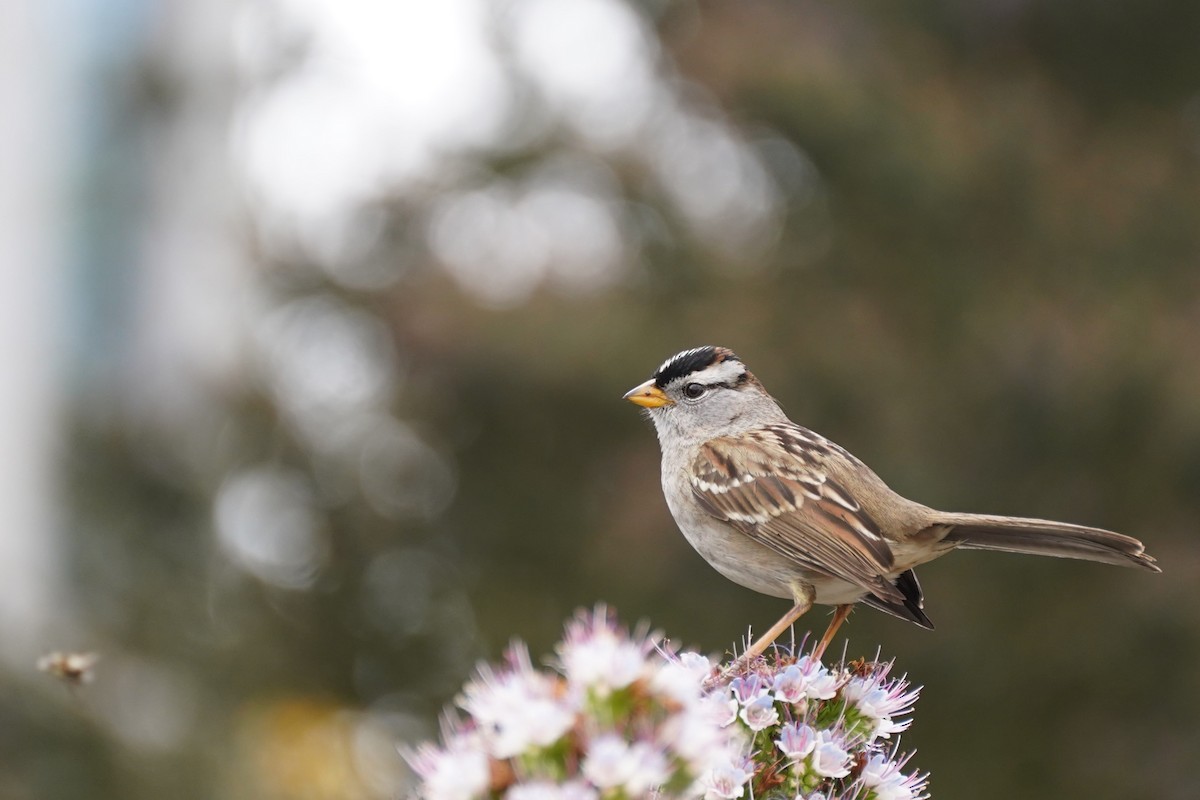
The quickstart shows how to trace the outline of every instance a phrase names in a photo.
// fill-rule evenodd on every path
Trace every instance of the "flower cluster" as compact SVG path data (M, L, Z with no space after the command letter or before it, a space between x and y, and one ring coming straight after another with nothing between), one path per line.
M407 756L422 783L418 794L427 800L598 800L602 798L699 798L715 784L727 791L744 786L751 773L743 730L726 724L727 708L723 696L705 692L701 686L713 669L707 658L688 653L676 657L657 650L652 636L620 630L603 606L581 614L568 627L552 671L534 669L524 645L512 645L502 669L483 665L456 702L466 719L447 718L441 747L426 744Z
M896 748L887 740L907 728L918 692L903 678L890 678L891 663L856 661L832 671L812 656L795 656L779 648L770 658L760 658L738 672L724 689L729 716L750 735L755 774L746 787L719 795L724 798L777 796L829 800L920 800L926 796L927 775L903 772L908 757L896 758Z
M635 798L727 800L766 797L836 800L923 800L926 775L903 771L907 758L898 758L889 738L908 727L917 692L904 679L889 677L890 664L855 662L832 671L810 656L797 657L781 648L736 670L717 673L703 655L665 653L645 631L631 634L619 628L604 607L570 622L551 669L535 669L523 644L513 645L502 668L482 665L456 701L461 715L447 717L441 745L425 744L407 755L420 781L418 796L427 800L631 800Z

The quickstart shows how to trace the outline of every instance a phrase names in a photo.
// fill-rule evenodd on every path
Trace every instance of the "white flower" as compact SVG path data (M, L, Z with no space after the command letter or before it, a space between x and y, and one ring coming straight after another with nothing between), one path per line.
M636 758L631 752L627 744L619 737L613 734L604 734L591 739L582 763L582 774L597 787L603 790L623 785L630 779L636 768Z
M603 734L592 739L588 746L582 765L582 774L601 790L621 787L631 796L644 796L670 779L671 768L665 752L642 740L629 745L615 734Z
M881 754L875 753L869 757L862 770L861 779L863 785L872 788L878 787L888 782L897 775L901 774L899 766Z
M835 696L841 680L824 667L818 660L805 656L776 675L772 687L777 698L787 703L796 703L804 699L829 699Z
M652 690L684 706L693 704L703 697L703 682L712 673L712 666L707 658L694 653L682 653L679 658L666 661L653 674L650 681Z
M843 689L843 697L857 708L861 715L875 724L867 737L873 739L877 737L889 738L891 734L905 730L910 726L911 720L892 721L894 716L912 713L917 691L904 692L902 681L887 687L883 682L886 672L863 678L852 678Z
M715 766L703 779L701 784L704 791L705 800L732 800L743 796L745 785L754 774L746 768L753 769L753 762L746 762L739 758Z
M484 796L489 783L489 766L488 757L478 742L466 736L455 736L448 741L444 750L429 744L422 745L409 759L414 771L422 780L421 796L427 800L471 800Z
M583 783L574 781L561 784L557 784L546 781L534 781L536 782L514 784L504 795L505 800L597 800L598 794L596 790Z
M715 712L715 718L720 726L723 727L730 725L738 718L740 708L737 700L732 698L726 699L722 697L719 703L714 704ZM713 699L717 699L716 695Z
M671 768L665 753L647 742L638 741L630 747L630 757L633 762L633 770L623 785L630 796L639 797L647 795L649 791L662 785L671 777Z
M777 700L788 703L797 703L805 698L805 684L801 671L797 665L792 664L777 674L773 682L773 689Z
M779 750L791 759L796 760L804 759L815 749L817 742L817 734L813 728L803 723L790 722L781 727L779 739L775 740Z
M844 777L849 774L851 759L849 753L835 738L832 731L817 731L815 747L811 757L811 766L814 772L823 777L834 778Z
M870 789L876 800L917 800L923 796L925 778L915 773L907 775L902 772L902 764L892 761L881 754L875 753L870 756L864 766L859 780L863 786Z
M559 659L569 681L576 685L597 690L602 696L628 686L640 677L646 669L646 644L618 634L604 607L599 605L590 617L583 615L568 627L565 639L559 646Z
M711 661L708 657L692 652L684 652L679 655L678 663L703 680L712 672L713 668Z
M730 683L729 687L738 703L743 707L768 694L769 688L764 678L756 673L736 678Z
M734 715L728 715L727 703L737 703L718 694L706 696L695 705L684 710L668 719L661 729L660 740L686 761L694 774L701 774L713 764L727 760L731 751L740 750L743 730L739 727L727 727L736 717L736 707Z
M740 713L740 717L752 731L758 732L779 722L779 714L775 707L774 700L770 694L764 694L747 703Z
M468 683L458 704L474 718L488 743L491 755L497 758L507 758L523 753L531 747L546 747L561 738L574 724L577 708L570 695L557 691L557 680L551 676L533 671L529 663L528 654L524 648L514 647L510 653L511 671L498 675L486 665L480 666L478 678Z

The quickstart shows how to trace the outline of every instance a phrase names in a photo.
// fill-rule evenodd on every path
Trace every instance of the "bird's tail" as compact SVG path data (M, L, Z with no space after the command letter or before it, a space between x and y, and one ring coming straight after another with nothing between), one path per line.
M957 543L960 548L1000 551L1078 559L1161 572L1154 559L1146 553L1142 542L1129 536L1105 530L1046 520L974 514L946 514L938 522L952 526L944 541Z

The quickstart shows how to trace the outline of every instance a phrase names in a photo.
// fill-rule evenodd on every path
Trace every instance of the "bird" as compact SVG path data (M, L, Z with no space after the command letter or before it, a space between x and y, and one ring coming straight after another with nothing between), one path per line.
M902 497L848 450L789 419L781 407L733 351L725 347L703 346L682 351L665 360L648 380L627 392L623 398L645 410L661 444L661 486L672 518L693 548L722 575L745 588L794 603L778 622L747 647L737 664L750 663L815 604L834 606L833 617L812 655L819 660L857 602L932 630L915 568L957 549L977 549L1077 559L1162 572L1139 539L1107 530L1042 519L941 511Z

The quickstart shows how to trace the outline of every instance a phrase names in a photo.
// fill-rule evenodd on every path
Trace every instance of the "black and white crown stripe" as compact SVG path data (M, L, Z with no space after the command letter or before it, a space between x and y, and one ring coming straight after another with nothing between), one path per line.
M734 383L746 373L745 367L734 353L728 350L711 346L703 346L683 351L667 359L655 372L653 378L660 389L681 378L692 376L701 377L700 373L704 373L702 382L709 385Z

